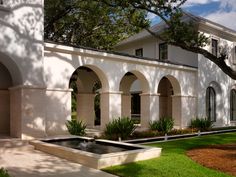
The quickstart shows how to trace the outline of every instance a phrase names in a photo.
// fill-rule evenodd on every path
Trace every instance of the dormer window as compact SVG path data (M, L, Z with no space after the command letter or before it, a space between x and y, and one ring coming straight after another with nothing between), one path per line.
M217 56L218 50L218 41L216 39L212 39L211 44L212 50L212 54L215 56Z
M163 43L159 44L159 59L162 60L167 60L168 58L168 47L167 43Z
M135 50L135 55L141 57L143 57L143 48L140 48Z

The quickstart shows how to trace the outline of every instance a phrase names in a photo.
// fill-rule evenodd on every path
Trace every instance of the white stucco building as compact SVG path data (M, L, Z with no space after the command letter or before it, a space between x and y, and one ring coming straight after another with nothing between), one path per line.
M140 114L141 128L147 128L150 121L157 120L162 116L170 116L174 118L176 128L186 128L191 120L197 116L202 117L208 116L214 122L215 126L225 126L236 125L236 102L235 81L226 76L217 66L200 55L186 51L174 46L168 46L154 38L148 33L144 31L123 41L116 46L116 50L125 54L110 53L87 48L63 45L43 41L43 0L6 0L0 7L0 134L7 134L13 137L28 138L62 134L66 133L65 121L71 118L71 90L69 84L72 75L76 72L78 76L77 81L78 86L77 103L77 110L78 118L86 122L89 127L93 128L95 115L94 106L94 100L95 94L93 88L95 82L100 81L103 87L99 89L100 95L101 122L98 128L103 129L107 122L121 116L131 116L131 114ZM220 45L227 44L229 52L228 64L236 69L236 32L214 23L197 17L199 21L199 30L209 36L211 43L206 49L218 55ZM138 92L134 101L139 101L140 111L134 113L131 103L131 95ZM135 55L143 55L135 58ZM153 28L159 29L158 25Z

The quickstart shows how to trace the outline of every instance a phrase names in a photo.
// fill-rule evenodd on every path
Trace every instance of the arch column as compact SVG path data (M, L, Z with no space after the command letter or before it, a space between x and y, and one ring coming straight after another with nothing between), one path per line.
M77 96L77 119L80 120L81 120L90 128L94 127L94 121L95 115L94 106L94 102L95 94L93 93L78 93Z
M159 94L155 94L145 93L144 94L140 94L141 98L141 126L143 129L147 129L149 126L149 122L152 121L157 120L159 116L159 107L156 105L159 105Z
M171 96L172 100L172 117L174 120L174 128L178 128L176 129L182 128L182 122L181 118L182 108L183 108L181 104L181 97L182 99L181 95L173 95Z
M104 129L107 123L113 119L120 117L121 117L121 102L122 92L114 92L108 91L110 92L104 92L100 93L100 97L101 101L100 100L101 108L101 128Z
M129 117L131 117L131 94L127 93L126 94L122 94L121 105L122 105L121 108L121 112L122 116Z

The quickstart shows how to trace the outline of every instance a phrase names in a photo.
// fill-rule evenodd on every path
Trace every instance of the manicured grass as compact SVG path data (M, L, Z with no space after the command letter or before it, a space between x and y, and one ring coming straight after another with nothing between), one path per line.
M168 142L152 144L149 146L159 147L163 148L161 157L149 160L118 166L111 167L104 170L104 171L123 177L230 177L230 175L225 174L225 173L210 169L204 167L196 163L189 158L185 155L186 151L193 148L201 147L209 145L220 144L236 143L236 133L224 133L226 134L212 135L192 138L190 139L179 140Z

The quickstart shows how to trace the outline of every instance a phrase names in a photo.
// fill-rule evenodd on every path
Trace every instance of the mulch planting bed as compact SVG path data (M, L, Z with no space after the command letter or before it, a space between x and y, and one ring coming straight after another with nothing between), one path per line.
M188 156L195 161L206 167L215 169L221 171L222 171L231 175L236 176L236 144L228 144L226 145L218 145L210 146L203 148L189 150L187 153Z

